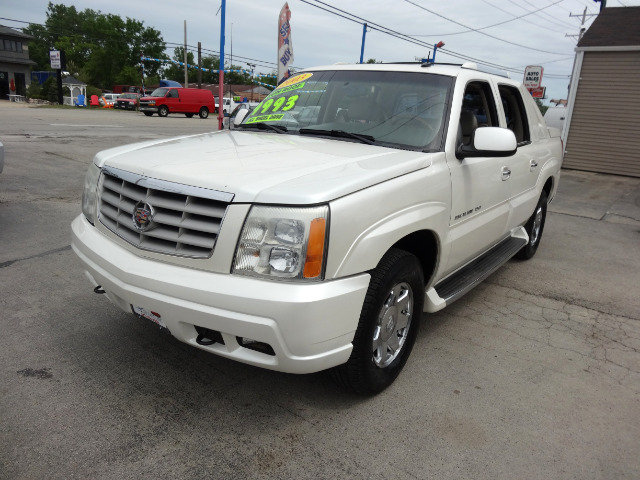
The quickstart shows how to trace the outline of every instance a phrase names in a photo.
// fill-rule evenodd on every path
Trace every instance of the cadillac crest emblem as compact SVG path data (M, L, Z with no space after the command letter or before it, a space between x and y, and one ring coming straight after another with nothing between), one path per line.
M139 232L143 232L151 230L155 225L153 219L155 212L151 205L143 201L139 201L134 207L132 217L133 223L135 227Z

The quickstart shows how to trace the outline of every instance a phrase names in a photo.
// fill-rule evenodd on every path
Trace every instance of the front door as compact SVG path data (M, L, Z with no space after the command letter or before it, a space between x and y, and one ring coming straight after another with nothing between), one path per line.
M460 160L453 154L448 154L447 161L450 170L452 185L452 205L450 222L451 248L447 273L454 271L496 243L505 236L510 213L508 184L503 175L504 158L492 157L465 158ZM485 81L473 81L466 86L459 123L458 143L471 143L475 129L487 126L498 127L499 121L491 85Z

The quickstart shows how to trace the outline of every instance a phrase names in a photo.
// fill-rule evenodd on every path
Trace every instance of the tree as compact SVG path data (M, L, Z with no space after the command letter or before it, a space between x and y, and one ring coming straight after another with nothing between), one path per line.
M48 3L46 25L31 24L24 31L34 37L29 46L31 59L37 63L36 69L50 70L49 57L49 49L54 48L65 51L67 61L71 64L81 80L104 89L109 89L121 79L135 80L134 84L140 84L140 53L153 58L167 58L164 54L165 44L159 31L149 27L144 27L143 22L128 18L124 19L117 15L106 14L90 9L79 11L73 6ZM145 62L145 74L158 76L161 65L155 62ZM132 74L137 69L137 75Z
M534 100L542 114L544 117L544 115L549 107L544 105L541 99L535 98Z
M164 68L163 73L165 78L171 80L176 81L180 83L184 83L184 66L174 63L170 63L168 67ZM174 54L172 60L180 63L184 62L184 46L179 46L174 49ZM197 68L188 68L188 82L197 82ZM191 52L187 52L187 63L192 66L197 66L197 63L194 59L194 54Z

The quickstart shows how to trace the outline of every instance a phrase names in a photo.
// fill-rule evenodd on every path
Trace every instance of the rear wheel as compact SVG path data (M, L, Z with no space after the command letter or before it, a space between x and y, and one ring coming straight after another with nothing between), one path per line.
M151 117L154 114L151 112L143 112L145 116Z
M209 112L208 108L204 107L202 107L199 112L199 114L200 118L205 119L208 117L209 113Z
M194 115L194 113L185 113L185 116L188 118L192 118Z
M346 388L359 393L369 394L381 392L394 381L404 366L410 354L418 332L424 299L424 281L421 265L415 256L403 250L391 249L381 260L373 272L353 342L352 354L346 364L333 368L333 375L337 382Z
M516 258L526 260L532 258L536 252L541 240L542 235L546 218L548 200L546 191L543 191L532 215L525 225L525 229L529 237L529 241L515 256Z
M158 115L161 117L165 117L168 115L169 111L167 106L163 105L159 107L158 111Z

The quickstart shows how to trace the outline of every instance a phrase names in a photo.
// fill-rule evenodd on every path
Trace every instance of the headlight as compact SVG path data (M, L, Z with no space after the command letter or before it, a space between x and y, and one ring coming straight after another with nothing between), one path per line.
M95 224L97 193L97 186L101 170L92 162L85 177L82 199L82 212L91 224Z
M301 208L254 206L247 217L236 253L233 268L233 273L259 277L305 280L322 280L324 267L328 229L328 221L329 207L325 206Z

